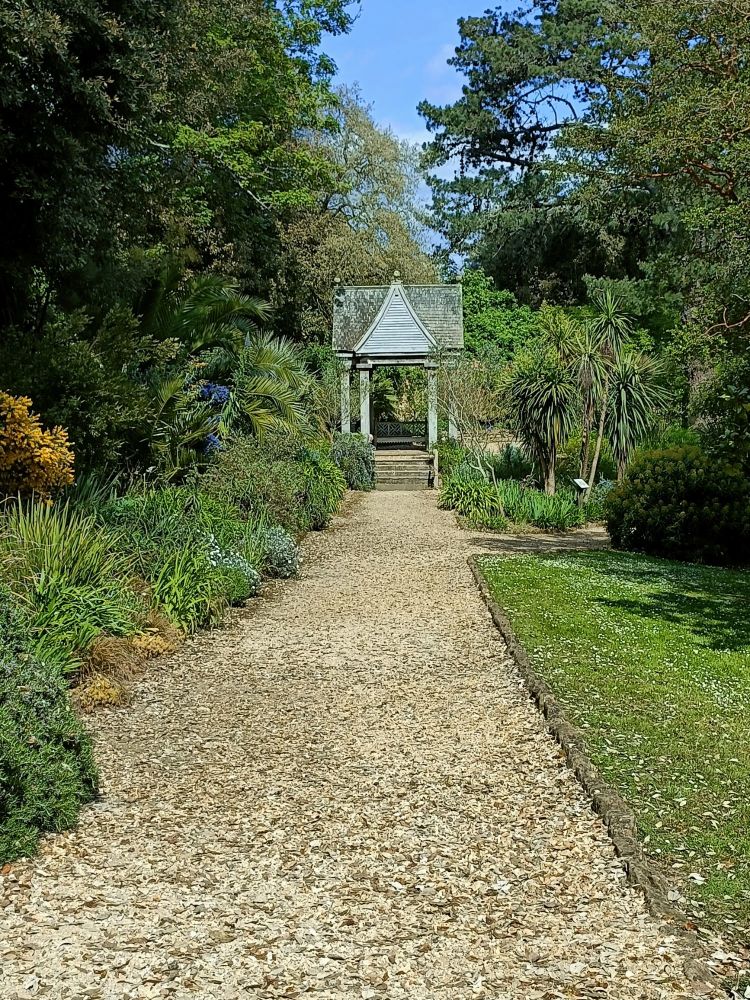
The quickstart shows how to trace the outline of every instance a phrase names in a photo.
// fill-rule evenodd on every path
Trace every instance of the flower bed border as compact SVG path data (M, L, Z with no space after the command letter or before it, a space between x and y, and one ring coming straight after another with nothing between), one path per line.
M689 918L668 899L669 888L665 878L648 863L638 836L636 815L621 796L609 786L587 754L582 734L568 720L552 689L533 667L529 655L519 640L503 608L497 603L481 570L481 560L495 557L485 554L469 556L468 564L483 600L533 701L545 719L548 730L563 750L567 763L591 800L593 810L601 817L625 870L628 883L643 894L648 910L653 916L665 919L672 925L692 954L686 955L685 970L690 979L715 982L715 975L704 963L706 954L694 932L689 929Z

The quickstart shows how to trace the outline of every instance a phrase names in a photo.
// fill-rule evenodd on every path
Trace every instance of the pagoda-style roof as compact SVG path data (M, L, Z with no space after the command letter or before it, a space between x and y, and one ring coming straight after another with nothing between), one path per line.
M391 286L342 286L336 290L334 308L333 347L338 353L364 355L372 358L425 357L437 349L463 349L464 343L462 290L461 285L404 285L397 279Z

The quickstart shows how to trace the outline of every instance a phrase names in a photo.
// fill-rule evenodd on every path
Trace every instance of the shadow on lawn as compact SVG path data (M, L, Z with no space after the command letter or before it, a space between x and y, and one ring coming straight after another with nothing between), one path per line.
M641 599L617 599L597 598L597 603L626 612L633 616L673 623L686 628L713 650L750 651L750 617L747 610L747 603L739 594L731 597L724 595L711 596L705 593L695 595L666 592L645 594Z

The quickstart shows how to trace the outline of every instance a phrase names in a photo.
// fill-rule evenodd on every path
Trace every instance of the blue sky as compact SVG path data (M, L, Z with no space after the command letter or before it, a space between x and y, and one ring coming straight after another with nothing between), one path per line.
M339 69L339 81L348 84L359 83L364 100L373 105L374 116L379 123L390 125L400 137L421 142L427 138L424 123L416 111L417 104L424 99L439 104L451 103L461 95L461 79L447 64L458 42L457 18L479 14L492 5L491 0L362 0L360 16L349 35L326 40L323 49L335 59Z

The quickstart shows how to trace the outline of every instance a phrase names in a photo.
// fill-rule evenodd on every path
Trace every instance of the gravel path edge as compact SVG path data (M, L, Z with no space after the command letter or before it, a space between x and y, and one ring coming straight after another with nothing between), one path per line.
M707 956L696 935L685 927L690 919L668 899L669 887L664 877L647 862L637 834L637 818L623 798L610 787L586 753L584 740L579 730L569 722L560 704L546 681L536 672L505 611L495 600L481 569L481 564L486 555L470 555L468 563L482 598L532 699L545 719L548 730L564 752L567 763L591 800L594 811L601 817L626 872L628 883L642 893L649 911L655 917L667 920L682 940L686 948L685 973L689 979L717 983L717 976L704 964Z

